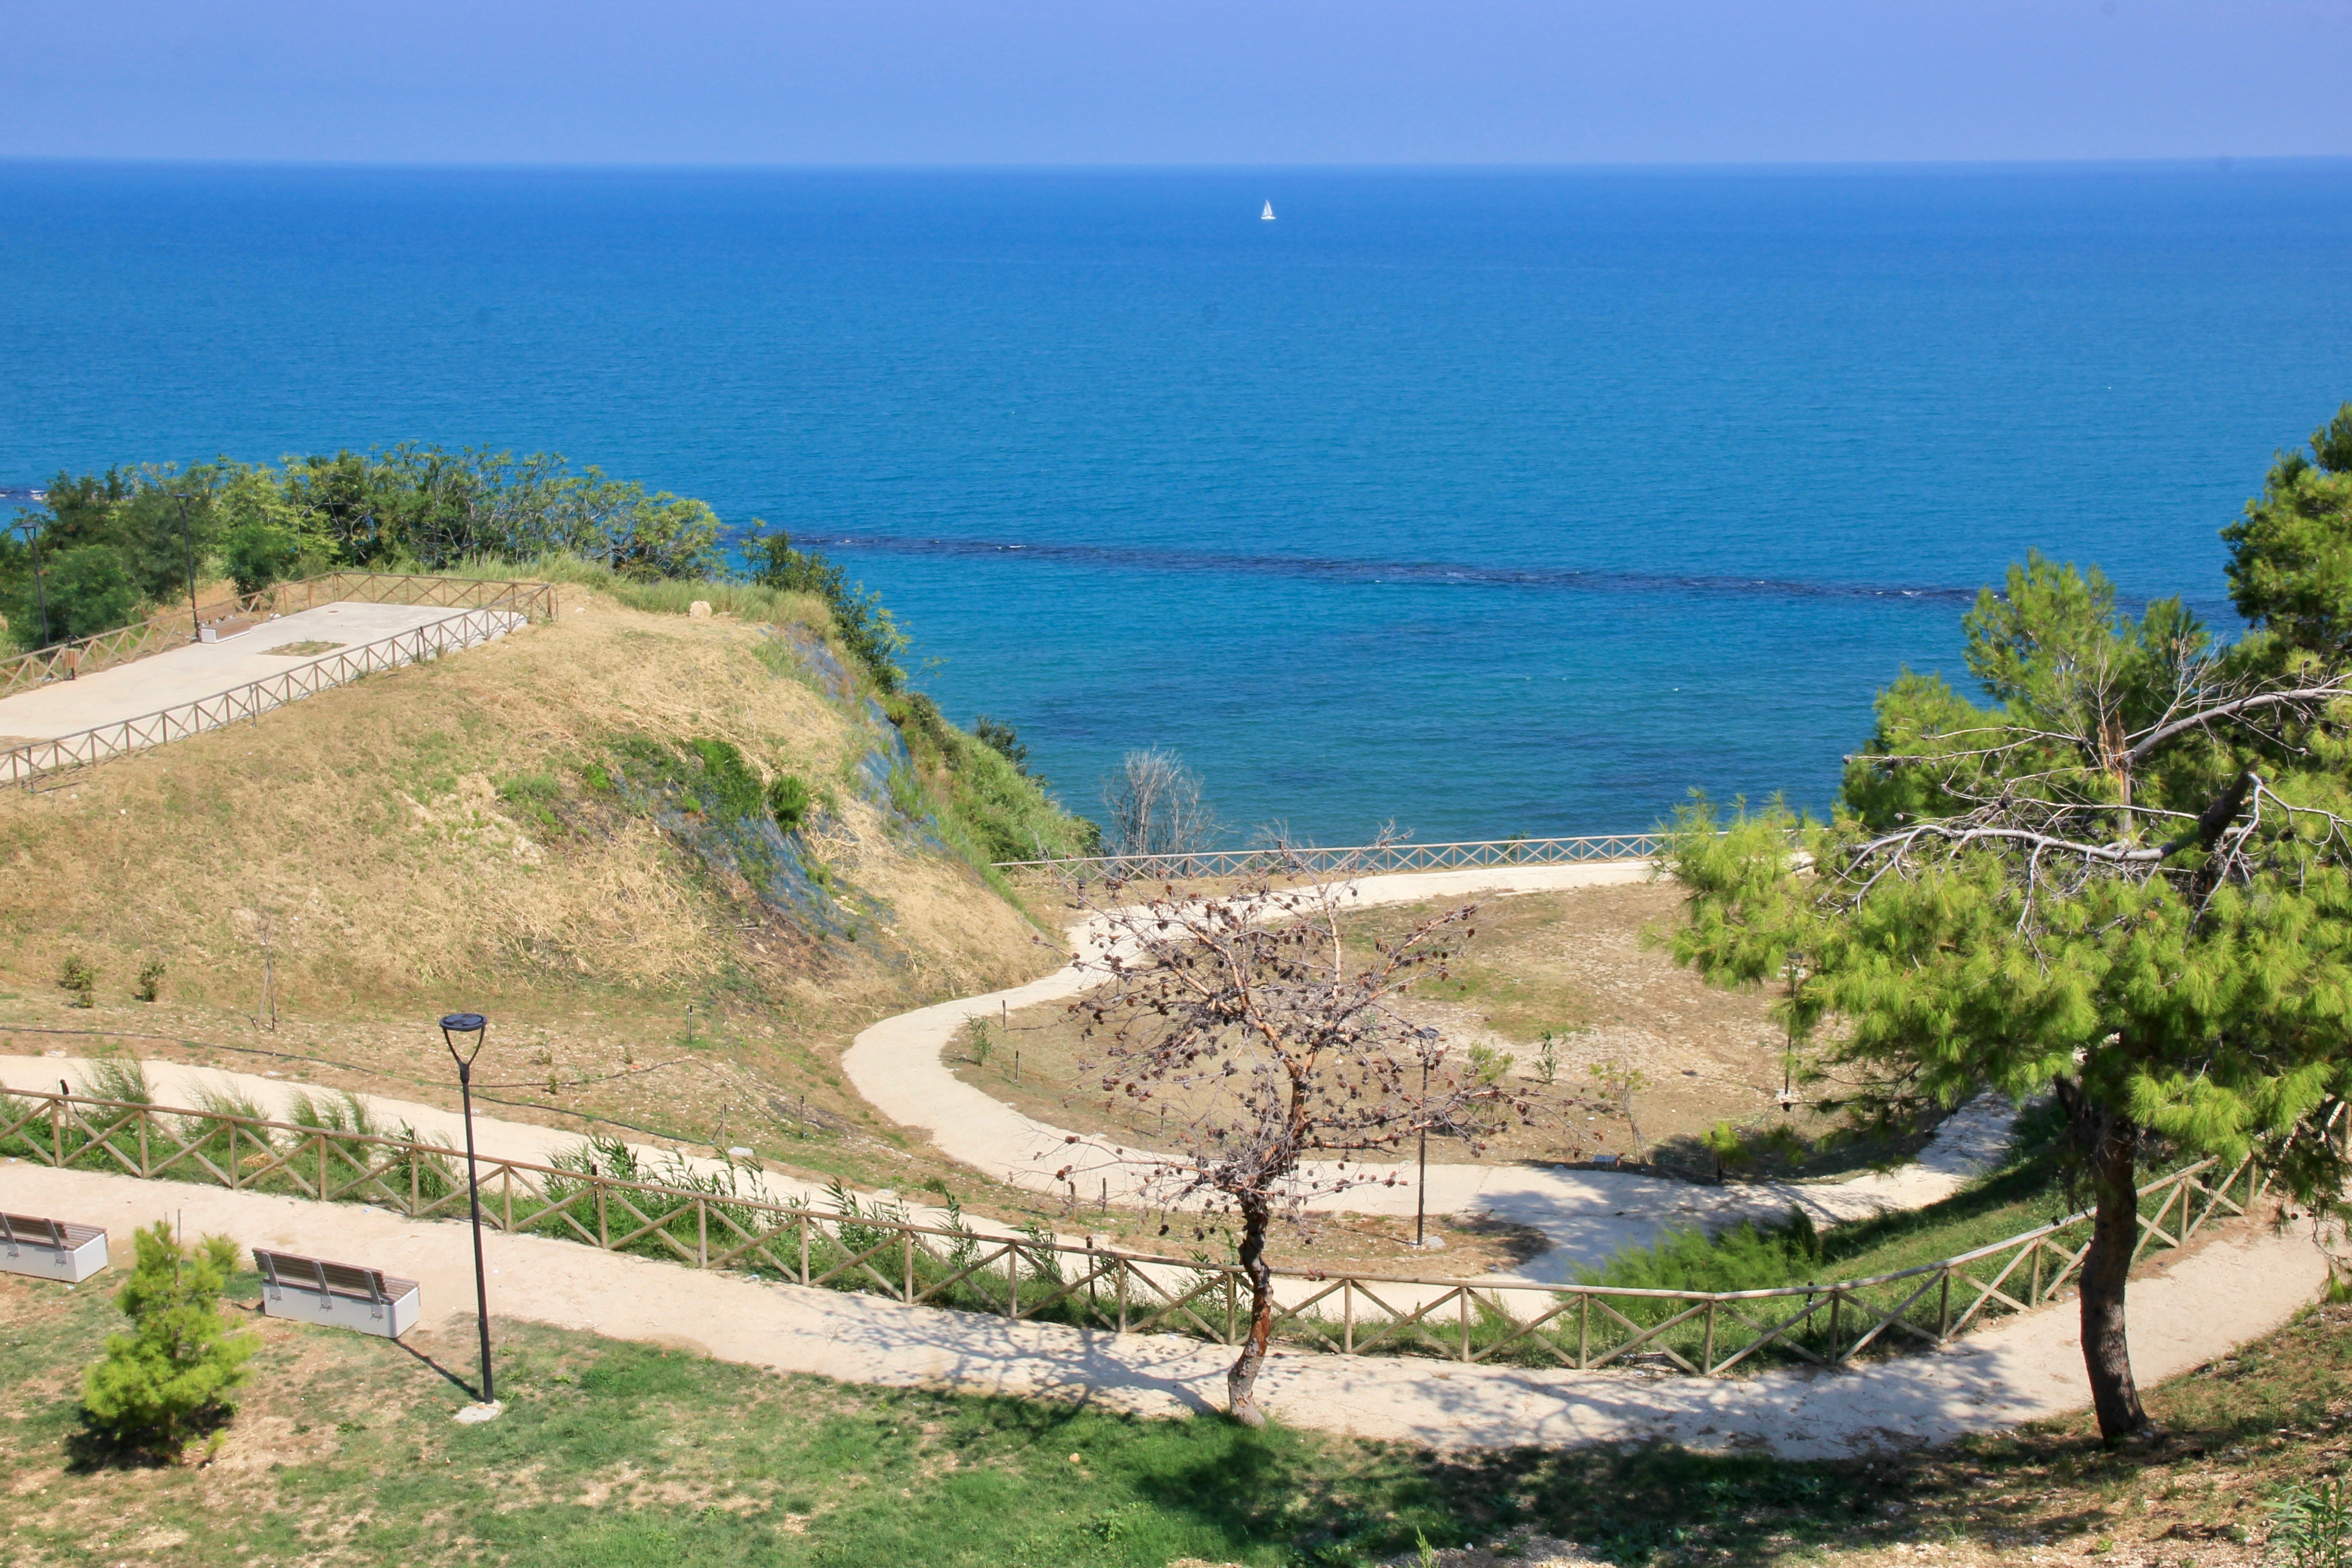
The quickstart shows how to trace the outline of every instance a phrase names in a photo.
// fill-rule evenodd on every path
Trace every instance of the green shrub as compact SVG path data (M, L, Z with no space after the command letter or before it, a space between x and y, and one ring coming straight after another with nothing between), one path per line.
M222 540L222 561L240 595L249 595L299 574L301 562L301 543L289 530L269 522L249 521L231 530Z
M86 1008L94 1006L94 992L98 975L98 970L79 954L68 956L61 966L58 985L74 995L72 1005Z
M1761 1225L1744 1220L1711 1237L1700 1229L1672 1229L1652 1247L1627 1249L1615 1254L1601 1267L1579 1270L1582 1283L1674 1290L1724 1291L1777 1288L1802 1279L1818 1267L1822 1257L1821 1240L1809 1215L1793 1208L1785 1222Z
M220 1310L220 1299L237 1261L237 1247L228 1237L207 1237L198 1247L184 1247L160 1221L136 1233L137 1263L116 1301L131 1322L131 1332L109 1337L104 1359L86 1373L82 1410L91 1432L114 1447L152 1452L171 1460L201 1428L226 1420L234 1410L226 1395L250 1377L246 1363L258 1343L253 1335L234 1332Z
M2322 1479L2315 1484L2294 1481L2268 1506L2273 1519L2268 1542L2273 1553L2295 1568L2346 1568L2352 1563L2352 1495L2343 1479Z
M66 551L47 564L45 586L53 635L67 640L86 637L129 625L135 620L142 599L140 588L123 564L119 552L110 546L94 544Z
M781 831L788 834L797 831L804 825L811 804L811 795L807 784L795 775L780 773L770 781L766 795L768 810Z
M135 994L135 998L148 1004L159 1000L161 985L167 973L167 967L160 959L149 959L140 969Z

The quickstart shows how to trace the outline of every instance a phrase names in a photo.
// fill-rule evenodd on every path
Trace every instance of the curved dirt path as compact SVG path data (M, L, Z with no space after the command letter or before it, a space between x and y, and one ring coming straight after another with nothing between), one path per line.
M1917 1161L1899 1170L1833 1182L1763 1182L1709 1186L1635 1173L1527 1164L1435 1164L1427 1173L1428 1211L1443 1215L1477 1213L1537 1229L1550 1246L1517 1270L1489 1279L1552 1285L1627 1247L1652 1244L1667 1228L1779 1217L1798 1207L1825 1225L1928 1204L1949 1194L2000 1156L2009 1119L2005 1105L1981 1100L1948 1121ZM1075 964L1024 985L919 1009L875 1024L857 1036L843 1064L856 1090L894 1121L922 1131L947 1155L1017 1188L1093 1197L1104 1185L1115 1201L1144 1197L1146 1153L1034 1119L953 1076L940 1054L968 1018L1075 996L1098 981ZM1638 861L1370 876L1350 884L1351 904L1364 908L1430 899L1503 896L1643 881L1654 874L1651 862ZM1354 1165L1369 1183L1313 1202L1316 1210L1410 1216L1418 1200L1413 1165ZM1072 931L1069 944L1083 952L1099 919Z
M1634 1372L1540 1372L1407 1359L1276 1352L1260 1379L1261 1398L1277 1418L1300 1427L1455 1449L1667 1441L1703 1450L1764 1450L1792 1458L1846 1456L1932 1444L2082 1409L2088 1400L2074 1312L2063 1303L2003 1321L1942 1351L1880 1362L1844 1373L1777 1370L1743 1381L1656 1376ZM1117 1335L1029 1323L704 1272L551 1239L485 1234L491 1315L654 1342L737 1363L853 1382L1084 1402L1146 1416L1183 1415L1220 1408L1230 1350L1172 1335ZM471 1375L473 1281L467 1227L457 1222L415 1222L375 1209L10 1163L0 1163L0 1199L9 1208L105 1226L117 1268L129 1265L133 1227L175 1217L186 1231L373 1266L422 1283L423 1322L406 1342L459 1375ZM2219 1236L2132 1285L2131 1321L2136 1371L2147 1383L2184 1372L2275 1327L2321 1289L2326 1265L2307 1237L2247 1226Z

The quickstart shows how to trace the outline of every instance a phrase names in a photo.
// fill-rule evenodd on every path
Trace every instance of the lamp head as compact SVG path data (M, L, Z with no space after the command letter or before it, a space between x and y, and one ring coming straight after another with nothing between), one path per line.
M438 1023L452 1056L461 1068L469 1067L481 1047L488 1021L483 1015L470 1013L456 1013L442 1016ZM461 1053L457 1039L470 1036L470 1047Z

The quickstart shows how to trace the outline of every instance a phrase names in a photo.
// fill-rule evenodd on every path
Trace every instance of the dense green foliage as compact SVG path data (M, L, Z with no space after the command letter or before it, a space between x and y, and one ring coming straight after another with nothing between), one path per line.
M336 568L441 571L474 557L518 561L552 552L584 557L635 580L714 574L721 566L719 521L707 503L605 478L597 468L573 472L560 455L459 452L406 443L387 451L290 458L278 468L220 461L186 468L115 468L101 475L59 475L48 487L29 542L13 534L0 543L0 606L19 646L35 647L127 624L141 604L164 603L188 593L190 577L226 574L246 593L282 579Z
M2123 615L2105 577L2034 557L1982 594L1966 621L1969 668L1990 701L1973 701L1939 679L1906 673L1878 699L1876 734L1850 765L1835 820L1805 827L1780 807L1723 820L1704 803L1684 814L1668 858L1690 897L1675 954L1717 983L1777 986L1792 1032L1879 1083L1878 1109L1896 1115L1996 1087L2020 1100L2053 1092L2098 1198L2102 1239L2084 1275L2085 1343L2105 1425L2137 1423L2122 1343L2121 1303L2136 1175L2151 1141L2233 1161L2259 1144L2301 1196L2332 1202L2345 1173L2326 1141L2305 1135L2352 1090L2352 702L2339 629L2352 626L2352 509L2302 506L2304 469L2284 461L2232 539L2232 580L2256 629L2240 644L2221 647L2177 599ZM2324 454L2352 425L2350 409L2320 436Z
M795 549L784 530L764 534L765 522L754 518L745 546L753 581L779 592L810 594L824 602L831 612L836 637L885 693L896 693L903 684L905 672L896 660L908 644L877 595L850 583L844 568L821 553Z
M928 695L915 691L888 697L884 709L904 736L921 778L942 798L941 827L971 858L1001 862L1099 854L1102 842L1097 824L1065 811L1046 792L1046 783L1010 758L1001 744L988 742L950 726ZM1002 737L1012 737L1010 726L998 725Z
M220 1309L221 1297L236 1265L237 1248L228 1237L210 1237L194 1248L181 1246L166 1223L136 1231L137 1263L116 1300L132 1323L131 1332L109 1337L104 1359L88 1371L82 1405L91 1429L112 1445L174 1457L201 1424L226 1415L228 1394L247 1381L255 1342L250 1334L233 1333Z
M2251 621L2269 628L2295 648L2336 651L2352 642L2352 404L2347 404L2330 422L2312 434L2310 458L2298 451L2282 454L2268 475L2263 494L2248 503L2244 516L2222 533L2233 549L2229 579L2235 606Z

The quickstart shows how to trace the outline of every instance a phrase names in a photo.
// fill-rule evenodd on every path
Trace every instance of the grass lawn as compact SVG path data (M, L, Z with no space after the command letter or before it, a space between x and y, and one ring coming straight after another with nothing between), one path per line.
M264 1320L257 1378L211 1464L159 1468L113 1465L78 1446L77 1379L118 1321L110 1291L0 1278L0 1471L9 1489L2 1557L25 1568L100 1563L966 1564L1368 1563L1412 1551L1416 1530L1444 1546L1531 1525L1620 1563L1991 1562L2255 1563L2266 1492L2294 1479L2340 1471L2351 1450L2352 1309L2319 1309L2244 1354L2167 1384L2151 1403L2174 1436L2150 1453L2105 1453L2080 1422L1891 1460L1801 1464L1652 1447L1449 1457L1278 1428L1253 1435L1215 1418L1151 1423L1067 1406L849 1386L758 1371L583 1333L500 1324L502 1419L468 1428L448 1419L470 1396L443 1367L471 1374L471 1337L462 1327L394 1343Z

